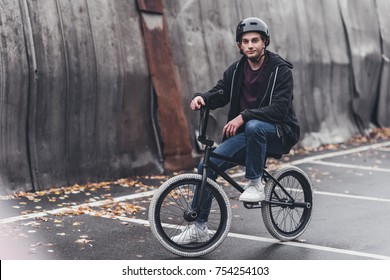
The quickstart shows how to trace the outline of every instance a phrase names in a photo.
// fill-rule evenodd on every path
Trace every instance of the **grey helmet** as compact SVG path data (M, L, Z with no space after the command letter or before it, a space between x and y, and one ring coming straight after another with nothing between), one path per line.
M236 33L236 42L239 43L243 34L249 32L257 32L261 34L265 37L266 37L265 45L268 46L270 42L270 38L269 31L268 27L265 22L258 18L254 17L248 17L250 18L246 18L239 22L237 26Z

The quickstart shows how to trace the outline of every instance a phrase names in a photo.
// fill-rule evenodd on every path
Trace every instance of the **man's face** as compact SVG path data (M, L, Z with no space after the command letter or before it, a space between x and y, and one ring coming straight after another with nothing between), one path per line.
M260 34L256 32L249 32L243 34L241 40L240 44L239 42L239 47L247 58L252 60L256 60L260 58L264 51L265 45L264 41L261 38Z

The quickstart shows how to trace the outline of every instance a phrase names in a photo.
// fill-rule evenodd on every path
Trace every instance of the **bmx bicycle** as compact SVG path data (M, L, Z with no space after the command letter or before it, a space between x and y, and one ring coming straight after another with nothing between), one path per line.
M209 109L204 106L200 111L199 132L198 141L205 145L202 174L183 174L172 177L162 184L153 196L149 209L149 221L152 232L162 245L169 251L177 255L185 257L195 257L207 254L216 249L224 240L228 234L231 225L232 213L229 198L220 185L215 181L207 177L207 169L211 168L241 193L245 190L232 178L212 162L210 158L218 158L244 167L245 163L214 153L214 141L206 137ZM270 173L264 165L265 201L254 203L244 202L245 209L261 209L263 221L267 230L273 237L282 241L290 241L298 238L307 228L311 219L313 200L311 183L307 175L300 168L293 166L283 166ZM174 241L174 237L193 225L202 211L208 211L207 233L209 237L202 242L183 244ZM211 200L209 209L202 209L202 200L206 197ZM283 155L267 154L267 158L272 157L280 160Z

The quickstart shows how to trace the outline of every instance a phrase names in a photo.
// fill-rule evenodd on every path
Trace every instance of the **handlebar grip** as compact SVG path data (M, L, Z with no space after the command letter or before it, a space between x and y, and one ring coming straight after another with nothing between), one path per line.
M214 142L213 140L209 139L208 140L206 136L208 120L209 116L209 109L207 106L203 106L200 111L199 131L198 141L202 143L207 146L213 146Z
M200 111L199 131L200 135L200 136L204 137L206 136L207 128L209 113L209 109L207 106L203 106Z

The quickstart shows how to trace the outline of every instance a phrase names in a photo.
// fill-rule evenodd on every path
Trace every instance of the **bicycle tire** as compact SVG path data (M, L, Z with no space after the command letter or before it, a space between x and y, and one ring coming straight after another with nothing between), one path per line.
M293 207L278 205L272 202L289 202L289 198L282 190L272 179L268 179L265 186L265 192L266 202L262 202L262 215L265 226L269 233L274 237L282 241L287 241L294 240L304 233L310 223L313 206L312 184L306 174L300 168L293 166L286 166L276 170L271 174L286 190L293 197L296 202L306 203L309 207Z
M173 177L162 184L153 196L149 209L149 221L152 232L161 244L169 251L177 255L185 257L196 257L210 253L218 247L226 237L229 231L231 223L231 210L229 198L219 185L214 181L208 178L205 187L212 195L212 204L208 224L210 240L205 242L183 245L175 243L171 238L193 224L193 222L187 222L184 217L184 212L189 209L196 186L201 185L202 176L198 174L184 174Z

